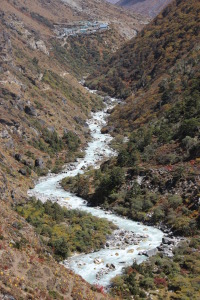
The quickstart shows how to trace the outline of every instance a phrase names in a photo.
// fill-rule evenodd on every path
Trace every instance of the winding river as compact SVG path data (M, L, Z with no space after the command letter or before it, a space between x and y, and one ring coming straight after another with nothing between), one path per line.
M83 277L87 281L92 284L97 283L105 287L109 285L110 279L121 273L123 268L126 266L131 265L134 259L139 263L145 260L147 257L143 255L139 255L139 252L147 250L153 249L160 245L163 237L163 232L153 227L144 225L121 217L109 212L104 211L99 208L95 208L87 206L87 202L83 199L63 190L59 184L62 179L67 176L75 176L79 173L83 173L83 170L89 166L96 168L98 168L102 158L108 158L117 154L109 147L109 145L112 138L109 134L101 134L101 128L106 125L107 109L115 105L116 100L110 98L109 103L106 104L106 108L102 111L98 112L92 114L92 118L88 120L88 124L91 134L91 141L89 142L85 152L85 157L77 160L77 162L73 164L69 164L64 172L58 175L50 175L44 178L41 178L38 184L34 188L27 193L31 196L35 196L42 201L49 199L53 201L57 201L60 205L70 208L82 210L100 218L105 218L117 225L120 229L142 235L146 234L146 238L141 240L138 245L128 245L122 249L110 249L106 247L96 252L88 254L75 255L62 263ZM106 268L106 264L113 264L116 268L110 269ZM101 276L97 275L104 270L108 271ZM98 264L94 262L97 257L99 262Z

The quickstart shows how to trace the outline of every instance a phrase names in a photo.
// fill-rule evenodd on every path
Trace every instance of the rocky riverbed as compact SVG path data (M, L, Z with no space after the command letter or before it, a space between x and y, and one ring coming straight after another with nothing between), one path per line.
M134 259L139 263L148 258L144 255L138 255L142 251L148 251L157 248L161 244L163 236L163 232L159 229L132 221L122 217L118 216L112 212L107 212L101 209L87 206L87 202L83 199L63 190L59 184L62 179L67 176L75 176L79 173L83 173L85 169L91 166L97 169L103 160L117 154L109 147L112 137L108 134L101 134L101 130L106 124L107 110L112 108L117 100L110 98L105 99L106 106L104 110L96 113L92 113L92 117L88 122L91 135L91 139L85 151L85 157L77 160L75 163L68 164L64 170L59 175L51 174L39 181L33 190L28 191L30 196L35 196L40 200L45 201L49 199L57 202L61 205L71 209L77 209L85 211L100 218L105 218L114 223L118 228L112 235L107 237L107 241L105 247L99 251L87 254L83 254L75 255L63 263L80 275L86 280L91 283L97 283L107 287L111 278L121 273L124 267L131 265Z
M126 245L139 245L141 241L144 241L149 236L146 234L137 234L133 231L123 230L124 229L114 230L113 234L107 237L107 241L105 247L111 249L124 249L128 246Z

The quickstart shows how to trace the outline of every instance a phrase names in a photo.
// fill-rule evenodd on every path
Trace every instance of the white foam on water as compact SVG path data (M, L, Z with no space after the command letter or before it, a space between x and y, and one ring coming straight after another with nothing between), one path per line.
M100 218L105 218L115 224L121 229L129 231L132 231L137 234L148 234L147 238L142 240L138 245L127 245L125 249L112 249L106 248L93 253L77 255L70 258L63 263L67 266L83 277L87 281L92 284L97 283L103 286L108 286L111 278L121 273L124 267L132 264L134 259L139 263L145 260L145 256L137 254L142 251L153 249L160 245L162 241L163 232L153 227L144 225L104 211L98 208L88 207L85 200L72 194L62 189L59 184L62 179L68 176L75 176L79 173L83 173L83 169L89 166L97 167L102 158L108 158L117 154L108 146L112 138L109 134L101 134L101 128L106 125L107 109L112 107L114 104L110 104L102 111L92 114L92 118L88 122L89 128L91 132L91 140L88 144L84 158L79 160L73 169L63 174L48 176L44 178L36 185L34 189L28 192L29 196L33 195L42 201L49 199L53 201L57 201L61 206L65 206L69 208L82 210ZM97 280L96 275L102 268L106 268L107 263L114 264L115 268ZM95 258L100 258L103 263L97 264L94 263ZM114 102L115 102L115 99L110 99ZM130 254L129 250L133 250Z

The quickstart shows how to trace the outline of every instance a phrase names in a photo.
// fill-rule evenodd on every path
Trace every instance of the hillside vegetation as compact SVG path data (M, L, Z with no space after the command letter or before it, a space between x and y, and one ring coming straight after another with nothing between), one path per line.
M39 235L34 231L32 226L22 217L10 208L5 202L1 201L0 228L0 299L47 299L60 299L58 300L79 299L98 300L106 298L103 295L92 290L90 285L79 276L74 274L72 271L57 263L51 254L50 248L46 246L45 241L41 239ZM62 254L63 248L58 247Z
M50 215L45 214L45 220L33 216L29 218L31 225L22 217L12 210L20 203L27 203L27 190L33 186L35 181L39 176L47 174L49 170L56 173L62 170L63 164L85 155L80 149L84 147L89 139L89 129L86 122L91 112L103 108L103 103L100 97L91 94L78 82L84 74L91 71L96 64L100 64L107 57L110 50L115 51L126 38L135 34L135 30L139 30L145 25L138 17L128 13L123 9L113 7L100 1L85 1L84 10L79 10L71 5L72 1L68 3L58 0L25 0L2 0L0 7L0 299L101 299L103 295L92 290L90 285L70 271L59 265L53 257L52 247L62 245L62 238L70 236L69 232L64 225L56 224L51 231L45 222L50 219L53 223ZM55 31L55 25L83 20L103 19L111 24L111 30L98 35L73 38L67 40L59 39ZM65 226L73 227L73 232L77 239L79 227L71 224L69 220L80 218L85 226L85 238L90 230L94 229L93 224L102 225L102 231L108 232L110 227L101 224L100 220L74 213L68 216ZM81 237L79 246L76 242L65 249L72 251L89 251L89 249L101 247L105 239L105 235L98 232L94 241L86 245ZM24 211L34 211L33 207L29 204L24 206ZM35 232L40 232L41 228L47 234L43 237ZM42 214L37 208L35 214ZM48 245L47 239L51 239L51 245ZM120 15L122 26L118 24ZM60 234L61 239L54 237ZM32 225L36 225L36 230Z
M200 131L200 108L199 39L199 4L194 1L192 5L184 1L176 1L171 5L148 26L139 36L124 47L111 59L114 63L110 71L94 80L92 84L105 78L108 83L114 78L109 75L120 70L120 66L126 61L126 68L121 68L121 74L127 83L127 89L136 94L128 98L114 109L110 117L110 125L107 130L111 129L118 140L125 130L128 137L128 142L120 144L118 157L102 166L101 171L98 171L98 175L93 176L95 191L91 198L91 202L98 203L108 203L121 213L139 220L149 220L154 223L163 220L179 232L189 235L192 228L197 228L199 184L198 176L200 159ZM133 179L138 175L144 177L141 184L135 183ZM161 56L156 58L155 54L158 49L158 42L160 40ZM136 76L136 70L142 71L144 81ZM118 84L116 91L112 85L114 95L118 96ZM186 214L179 208L184 206L188 209ZM154 33L158 33L158 29L161 38L156 38ZM166 39L166 48L161 46ZM186 25L180 26L181 20ZM194 227L189 223L193 220ZM173 46L171 52L167 51ZM132 44L132 51L129 50ZM179 40L174 38L179 36Z
M59 204L48 201L43 204L41 201L33 199L25 205L21 206L19 205L16 209L18 213L26 219L28 223L32 224L36 228L36 232L44 238L44 243L51 248L53 253L57 260L61 260L65 259L74 252L83 252L87 253L98 250L103 247L106 241L106 235L110 234L115 227L115 225L104 219L99 219L87 213L74 210L67 210L66 208L62 208Z
M113 279L113 293L125 299L131 299L131 295L136 299L148 299L149 294L155 299L198 299L198 283L200 274L199 265L199 232L200 228L199 207L200 184L199 180L200 162L200 72L199 39L200 3L193 1L178 0L172 3L149 25L134 39L129 42L110 59L110 63L89 77L87 83L93 88L100 89L110 95L126 99L111 111L108 127L103 128L102 132L111 132L115 138L114 145L119 152L117 157L103 164L99 170L91 170L73 179L69 178L63 179L62 186L88 199L91 205L100 205L117 213L147 224L161 226L166 225L176 235L181 235L187 237L187 241L174 250L174 257L170 259L160 254L139 266L135 264L124 272L124 276Z
M199 40L199 3L193 0L189 3L188 1L175 1L170 5L134 39L127 43L111 57L110 62L104 66L102 70L95 72L93 81L89 78L88 83L92 86L102 90L114 96L125 98L132 93L136 93L141 89L145 90L154 82L169 70L180 59L187 55L197 44Z

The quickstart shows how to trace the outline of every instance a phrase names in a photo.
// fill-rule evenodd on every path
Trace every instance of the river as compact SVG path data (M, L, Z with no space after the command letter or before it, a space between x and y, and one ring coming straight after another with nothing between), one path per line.
M156 228L150 226L146 226L137 222L132 221L116 215L110 212L103 211L102 209L87 206L87 202L83 199L63 190L59 184L62 179L67 176L75 176L79 173L83 173L85 168L89 166L98 168L102 158L108 158L117 154L109 147L112 137L108 134L101 134L101 128L106 125L107 109L112 107L116 103L116 99L110 99L110 102L106 104L106 107L103 111L92 113L92 118L88 120L88 124L91 134L91 139L85 151L85 157L77 161L76 163L67 165L63 174L53 175L41 178L34 188L28 192L29 196L34 196L42 201L49 199L53 201L57 201L61 206L65 206L69 208L82 210L100 218L105 218L117 225L119 229L137 234L145 237L138 244L128 245L119 250L118 247L110 249L106 247L96 252L88 254L75 255L73 256L63 263L65 265L76 273L80 275L87 281L92 284L96 284L97 283L105 287L109 285L110 279L121 273L124 267L131 265L134 259L139 263L148 258L143 255L138 255L141 251L153 249L160 245L162 241L163 232ZM116 267L111 269L106 267L106 264L112 264ZM98 259L98 265L94 260ZM102 277L98 275L102 273Z

